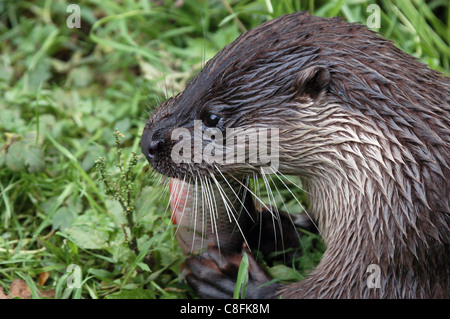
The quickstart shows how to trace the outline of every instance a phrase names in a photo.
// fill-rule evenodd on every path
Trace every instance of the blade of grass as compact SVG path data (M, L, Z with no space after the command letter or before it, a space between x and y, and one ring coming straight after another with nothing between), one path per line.
M245 299L248 282L249 276L249 262L247 254L244 252L238 271L238 273L235 288L233 296L233 299Z

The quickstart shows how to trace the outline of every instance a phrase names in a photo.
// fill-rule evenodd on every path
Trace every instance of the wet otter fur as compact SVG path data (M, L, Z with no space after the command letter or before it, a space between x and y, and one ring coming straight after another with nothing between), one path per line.
M345 22L337 18L322 18L299 12L272 20L244 34L217 54L187 86L184 92L163 104L147 123L142 139L142 149L153 166L163 174L179 178L188 175L207 175L214 170L211 164L174 164L168 155L174 143L170 141L170 131L178 126L192 129L194 120L201 119L205 111L220 115L219 128L234 127L278 127L280 131L280 173L300 176L309 195L310 205L309 213L316 222L327 248L320 263L307 278L299 282L285 285L275 284L259 288L268 278L253 259L251 263L249 292L247 297L266 298L450 298L450 81L363 26ZM188 280L202 297L232 297L234 279L230 272L233 257L219 259L212 247L200 256L188 259L187 264L191 271ZM223 174L237 175L259 170L258 167L218 165ZM380 287L372 288L368 285L368 267L373 264L379 266Z

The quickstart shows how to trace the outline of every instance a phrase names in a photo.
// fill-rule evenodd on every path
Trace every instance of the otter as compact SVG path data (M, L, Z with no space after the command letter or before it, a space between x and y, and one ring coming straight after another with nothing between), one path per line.
M308 212L316 224L326 245L326 250L319 264L305 279L295 283L262 285L270 279L250 254L250 273L247 298L450 298L450 290L450 90L450 79L429 68L362 25L346 22L338 18L322 18L298 11L269 21L242 35L212 58L190 82L182 93L165 101L146 123L141 142L142 150L151 165L163 175L183 179L187 176L206 177L219 174L236 178L261 171L258 164L234 165L203 162L175 163L170 155L175 143L171 138L172 129L183 128L193 131L195 121L201 121L203 131L210 127L223 132L230 127L262 127L279 129L279 173L300 176L308 194L310 205ZM187 259L186 264L190 271L187 280L202 297L223 298L232 296L237 268L236 252L219 251L212 245L204 253ZM377 281L374 286L367 283L373 269L377 270Z

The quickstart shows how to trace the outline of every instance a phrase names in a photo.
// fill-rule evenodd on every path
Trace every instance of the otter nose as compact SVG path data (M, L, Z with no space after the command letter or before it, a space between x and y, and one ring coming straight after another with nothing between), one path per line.
M158 139L159 140L154 140L150 141L148 145L147 154L149 158L154 158L157 154L163 150L163 141Z

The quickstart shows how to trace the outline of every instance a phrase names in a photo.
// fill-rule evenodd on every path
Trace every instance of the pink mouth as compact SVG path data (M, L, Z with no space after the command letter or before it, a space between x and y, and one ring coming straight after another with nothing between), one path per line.
M178 225L182 215L185 208L188 197L188 191L187 184L183 184L183 182L177 179L171 178L169 185L170 195L171 215L171 219L174 225Z

